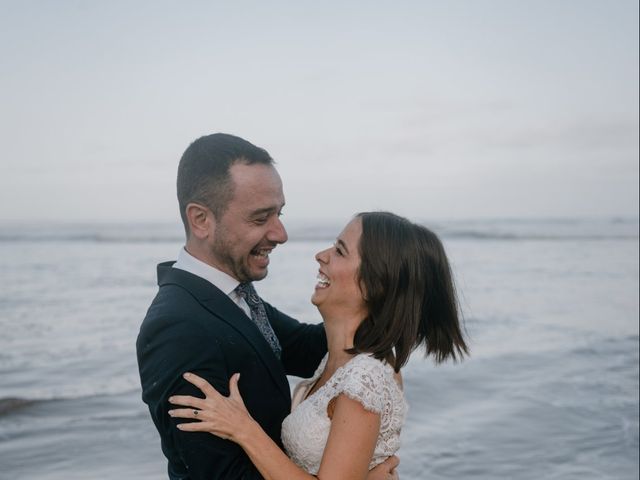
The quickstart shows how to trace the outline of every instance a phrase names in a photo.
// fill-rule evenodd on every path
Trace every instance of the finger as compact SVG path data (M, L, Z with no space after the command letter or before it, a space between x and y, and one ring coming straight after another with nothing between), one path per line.
M229 385L230 397L238 399L242 402L242 398L240 394L238 386L238 382L240 377L240 373L233 374L229 381Z
M204 408L206 405L206 400L195 397L182 395L174 395L176 396L169 397L168 401L172 404L182 406L187 406L194 407L200 409Z
M399 466L400 460L398 456L393 455L385 460L385 465L390 469L388 470L392 471Z
M195 419L197 420L201 418L202 412L198 410L192 409L173 409L168 411L169 415L174 418L182 418Z
M210 433L219 437L227 441L229 437L221 432L217 432L213 425L209 423L205 422L193 422L191 423L185 423L177 424L176 426L179 430L189 432L205 432Z
M206 422L191 422L189 423L181 423L176 425L177 428L182 431L195 432L201 431L206 432L210 432Z
M212 387L210 383L203 378L193 373L188 372L183 374L183 378L197 387L204 393L206 397L211 397L220 396L220 394Z

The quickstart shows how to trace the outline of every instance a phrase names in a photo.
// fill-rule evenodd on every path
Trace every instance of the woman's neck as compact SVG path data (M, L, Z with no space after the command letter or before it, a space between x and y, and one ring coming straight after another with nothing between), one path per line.
M327 337L328 351L328 358L325 371L331 374L338 368L347 363L354 355L346 352L347 349L353 348L355 332L360 322L361 321L354 318L334 318L324 318L325 329Z

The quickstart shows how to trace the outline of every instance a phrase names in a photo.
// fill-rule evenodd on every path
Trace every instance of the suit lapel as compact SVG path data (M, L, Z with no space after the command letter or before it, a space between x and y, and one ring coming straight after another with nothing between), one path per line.
M290 397L290 390L282 363L277 358L255 324L247 316L229 297L209 282L197 276L185 271L172 268L173 262L166 262L158 265L158 285L174 284L186 289L197 299L199 303L213 315L230 326L246 339L256 352L278 387L288 400Z
M259 356L275 382L286 397L290 399L290 390L282 364L273 353L273 351L257 327L237 305L226 295L220 292L223 298L201 302L204 307L223 321L239 332L252 346Z

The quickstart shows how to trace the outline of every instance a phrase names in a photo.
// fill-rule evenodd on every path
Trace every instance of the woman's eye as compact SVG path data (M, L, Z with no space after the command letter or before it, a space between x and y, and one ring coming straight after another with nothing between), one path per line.
M343 253L339 246L336 243L334 246L337 254L340 256L343 256Z

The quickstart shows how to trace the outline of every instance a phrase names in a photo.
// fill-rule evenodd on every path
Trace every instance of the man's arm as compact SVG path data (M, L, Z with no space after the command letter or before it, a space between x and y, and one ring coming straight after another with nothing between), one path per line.
M301 323L276 309L264 301L265 308L270 322L280 342L282 349L282 361L286 374L304 377L311 377L327 351L327 342L323 324L316 325Z
M170 419L170 434L183 462L189 473L189 478L193 480L208 480L220 478L233 480L238 479L257 480L262 478L243 450L236 444L207 433L194 433L181 431L175 426L180 423L179 419ZM192 385L187 386L184 380L177 389L165 397L164 402L168 405L167 399L173 395L198 395ZM221 382L213 381L211 384L223 391ZM161 410L168 417L168 407ZM198 374L205 374L202 370Z
M228 393L228 379L233 372L226 372L226 362L221 348L213 337L197 327L197 322L187 322L177 318L156 319L149 330L141 334L138 344L138 357L144 397L162 439L163 449L170 463L169 470L193 480L210 480L215 478L236 479L258 479L262 478L241 448L232 442L226 441L209 434L180 432L176 427L177 421L167 414L171 407L167 399L173 395L186 395L201 396L200 391L181 377L184 372L191 371L205 378L223 394Z

